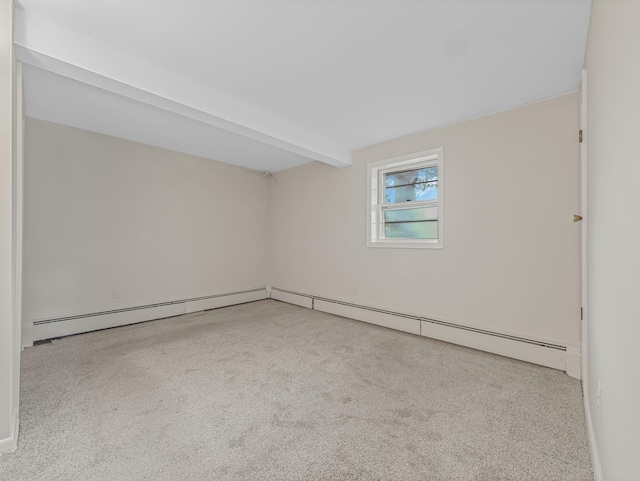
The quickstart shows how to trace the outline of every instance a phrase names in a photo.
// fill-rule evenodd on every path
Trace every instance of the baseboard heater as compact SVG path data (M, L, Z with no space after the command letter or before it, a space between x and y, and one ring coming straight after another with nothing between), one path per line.
M488 330L395 311L357 304L276 287L270 287L270 298L297 305L413 334L436 339L501 355L565 371L573 377L580 378L580 354L579 347L562 345Z
M211 295L131 307L33 321L25 323L23 334L23 343L25 347L30 346L36 341L135 323L176 316L189 313L267 299L267 286Z

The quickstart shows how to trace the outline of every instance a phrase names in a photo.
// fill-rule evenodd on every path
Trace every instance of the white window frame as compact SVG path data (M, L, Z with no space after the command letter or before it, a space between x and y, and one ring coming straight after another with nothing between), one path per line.
M437 148L367 164L367 247L443 249L444 236L444 148ZM438 198L435 200L411 202L411 207L437 206L438 218L438 239L388 239L384 238L383 210L400 209L405 209L409 206L405 204L384 204L385 191L383 183L385 174L392 172L424 167L438 166Z

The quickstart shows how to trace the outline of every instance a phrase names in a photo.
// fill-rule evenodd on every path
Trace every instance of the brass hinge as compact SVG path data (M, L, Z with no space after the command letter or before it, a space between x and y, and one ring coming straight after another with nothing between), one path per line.
M583 130L581 130L583 129L579 130L579 143L582 143L583 141Z
M580 317L582 321L583 319L583 309L581 306L580 311Z
M583 217L579 215L574 214L573 217L573 221L574 223L583 220Z

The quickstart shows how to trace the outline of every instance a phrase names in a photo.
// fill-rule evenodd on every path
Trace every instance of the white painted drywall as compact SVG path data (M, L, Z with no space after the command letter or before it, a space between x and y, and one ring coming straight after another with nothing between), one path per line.
M640 209L640 150L638 146L640 127L640 57L637 52L640 41L640 2L629 0L594 0L587 51L586 66L588 77L587 161L588 165L588 295L589 351L588 368L588 402L605 480L620 481L640 479L640 352L640 317L638 306L640 291L640 224L638 220ZM598 381L602 388L602 408L597 408Z
M35 119L28 117L26 125L24 237L24 322L28 325L31 321L198 297L262 286L267 283L266 260L267 204L269 179L245 172L238 167ZM119 296L114 299L114 288Z
M12 43L13 29L13 0L0 0L0 111L2 115L0 119L0 452L14 450L17 437L17 425L19 378L19 329L15 322L14 284L15 268L15 224L13 176L16 151L16 121L17 117L16 72Z
M0 120L0 262L3 267L0 271L0 441L9 437L10 415L11 411L10 406L11 340L12 325L11 306L12 291L11 278L12 247L11 242L11 201L12 181L11 116L7 114L11 109L12 81L11 30L10 25L12 21L11 8L11 1L3 0L0 5L2 9L0 17L2 24L0 43L0 110L3 114Z
M566 345L580 346L579 224L574 224L572 217L579 207L578 94L574 93L433 131L424 132L356 151L353 166L340 170L316 162L277 173L277 183L271 184L270 269L272 286L446 320ZM370 162L444 146L446 182L444 250L366 248L366 164Z

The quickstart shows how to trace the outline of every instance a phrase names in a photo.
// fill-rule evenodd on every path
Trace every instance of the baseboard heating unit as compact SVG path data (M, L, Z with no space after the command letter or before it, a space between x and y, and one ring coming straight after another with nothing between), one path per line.
M575 378L580 378L580 346L569 346L511 335L445 321L372 307L275 287L270 287L269 292L272 299L312 309L417 335L444 341L544 366L560 370Z
M51 318L25 322L23 326L23 347L29 347L36 341L136 323L177 316L184 314L261 300L267 298L267 287L262 287L249 289L206 296L132 307L55 318Z

